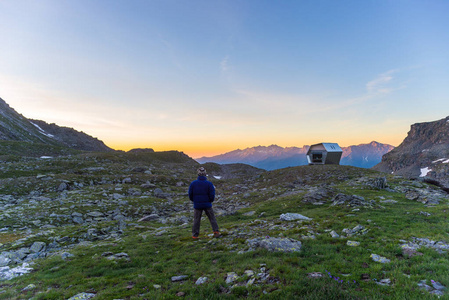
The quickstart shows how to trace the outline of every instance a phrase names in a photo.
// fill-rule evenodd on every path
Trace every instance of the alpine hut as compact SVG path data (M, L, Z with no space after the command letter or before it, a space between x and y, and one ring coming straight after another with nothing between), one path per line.
M307 157L309 165L324 164L335 164L339 165L342 154L342 150L340 146L336 143L318 143L320 144L315 144L310 147L307 153Z

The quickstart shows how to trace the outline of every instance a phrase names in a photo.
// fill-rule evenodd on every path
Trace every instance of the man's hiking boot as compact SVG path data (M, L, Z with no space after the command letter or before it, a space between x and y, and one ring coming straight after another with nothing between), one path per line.
M216 238L222 237L221 236L221 234L217 231L215 232L214 233L213 237Z

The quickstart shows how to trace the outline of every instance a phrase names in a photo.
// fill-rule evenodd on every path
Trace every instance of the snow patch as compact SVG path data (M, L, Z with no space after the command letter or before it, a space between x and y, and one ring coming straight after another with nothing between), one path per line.
M22 266L19 266L11 269L11 268L7 266L5 267L0 267L0 281L5 280L10 280L16 277L18 277L28 273L32 270L34 269L30 268L28 263L23 263Z
M449 159L444 161L441 163L445 163L443 164L449 163Z
M425 176L431 171L433 171L429 168L427 167L425 168L421 168L421 173L420 177L424 177Z
M214 178L220 180L222 177L223 176L213 176Z
M54 157L50 156L42 156L39 158L44 159L51 159Z
M53 138L54 138L54 135L48 133L44 131L41 127L36 124L32 122L30 123L33 124L40 132L42 134L48 137Z

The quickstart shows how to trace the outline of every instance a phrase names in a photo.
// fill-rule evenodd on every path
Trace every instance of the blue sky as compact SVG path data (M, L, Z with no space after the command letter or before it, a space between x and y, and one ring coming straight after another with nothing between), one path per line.
M177 149L193 156L217 154L236 149L260 145L300 146L324 141L337 142L344 146L375 141L399 145L412 123L441 119L449 114L449 1L124 1L0 1L0 97L25 116L76 128L104 140L111 147L126 150L135 147L151 147L157 150Z

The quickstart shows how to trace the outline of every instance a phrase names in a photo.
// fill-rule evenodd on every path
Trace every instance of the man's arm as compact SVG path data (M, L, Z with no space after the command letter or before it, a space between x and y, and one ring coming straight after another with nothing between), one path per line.
M208 193L209 191L209 196L208 194L210 202L213 202L215 198L215 188L213 184L211 183L210 182Z
M189 192L188 190L189 198L192 202L193 200L193 183L191 183L189 187Z

